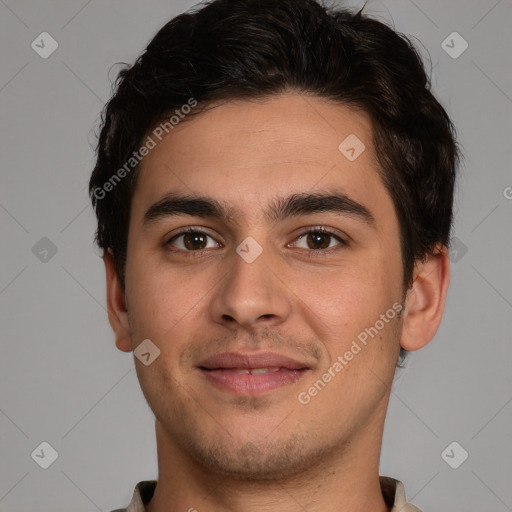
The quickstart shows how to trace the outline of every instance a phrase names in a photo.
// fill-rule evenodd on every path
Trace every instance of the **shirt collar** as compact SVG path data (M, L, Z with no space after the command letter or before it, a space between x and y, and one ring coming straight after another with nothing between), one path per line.
M392 506L391 512L422 512L417 507L407 502L404 487L400 481L387 477L380 477L380 483L383 495L388 506ZM112 512L146 512L145 506L151 499L155 491L157 480L140 481L136 486L130 503L126 509L122 509Z

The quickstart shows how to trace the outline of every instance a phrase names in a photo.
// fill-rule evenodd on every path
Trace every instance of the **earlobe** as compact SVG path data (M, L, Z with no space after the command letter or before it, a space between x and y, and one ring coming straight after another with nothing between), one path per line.
M408 351L418 350L430 342L436 333L441 321L450 278L450 263L448 255L448 249L444 246L438 245L432 254L428 255L425 261L416 263L414 274L413 286L408 290L405 305L401 343L401 347Z
M125 295L118 278L113 254L110 249L104 252L103 260L105 265L106 277L106 293L109 322L116 336L116 345L118 349L124 352L129 352L133 350L131 342L130 328L126 303Z

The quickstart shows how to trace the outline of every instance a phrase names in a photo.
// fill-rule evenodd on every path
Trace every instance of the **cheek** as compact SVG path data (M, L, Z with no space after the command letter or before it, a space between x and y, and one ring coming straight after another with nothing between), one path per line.
M182 291L182 286L173 279L169 272L155 264L151 259L135 254L127 264L127 279L126 286L128 301L129 311L134 337L144 337L152 339L159 339L164 332L173 328L184 314L185 301L186 289Z
M196 323L198 315L205 319L204 311L223 275L220 268L204 267L204 270L198 270L198 266L193 264L179 266L170 264L163 254L145 252L141 250L139 253L132 253L132 259L127 264L127 291L129 299L129 309L134 337L154 339L166 348L179 346L179 339L185 340L184 334Z
M342 269L319 281L302 279L303 285L297 295L310 307L304 309L305 314L313 315L322 322L316 322L324 332L319 337L326 340L326 347L332 359L345 352L359 335L364 339L366 330L374 326L377 321L378 332L372 340L390 340L396 337L394 330L395 322L389 320L396 317L392 305L400 301L400 280L396 278L396 269L388 272L385 258L379 258L369 264L369 260L365 259L365 264L352 266L350 270ZM392 349L393 344L377 342L371 350L365 350L369 358L371 353ZM388 312L384 329L380 316Z
M319 278L318 276L305 280L303 276L299 279L304 283L299 294L314 306L317 312L322 316L331 318L335 323L337 318L339 322L344 318L354 318L358 317L372 319L375 312L381 313L380 309L390 307L397 293L395 272L389 271L385 260L381 259L375 261L365 260L346 268L335 269Z

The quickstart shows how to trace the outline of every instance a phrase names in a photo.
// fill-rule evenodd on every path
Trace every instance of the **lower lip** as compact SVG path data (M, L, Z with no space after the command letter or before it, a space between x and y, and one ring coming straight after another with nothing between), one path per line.
M201 368L201 373L212 383L218 388L236 393L242 395L247 395L251 396L264 393L278 388L293 384L302 378L308 370L288 370L282 369L278 371L259 374L240 374L228 369L205 370Z

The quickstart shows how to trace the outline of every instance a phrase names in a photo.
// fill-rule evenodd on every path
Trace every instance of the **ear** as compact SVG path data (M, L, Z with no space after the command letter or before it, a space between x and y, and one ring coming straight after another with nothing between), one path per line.
M116 345L118 349L124 352L129 352L133 350L130 333L130 328L124 292L122 289L116 270L113 254L110 249L104 252L103 259L105 266L106 276L107 305L109 321L116 337Z
M408 351L414 351L423 347L431 341L437 331L441 321L450 277L450 263L448 249L442 245L437 245L432 255L431 253L424 262L418 262L415 266L413 283L407 294L405 306L401 343L401 347Z

